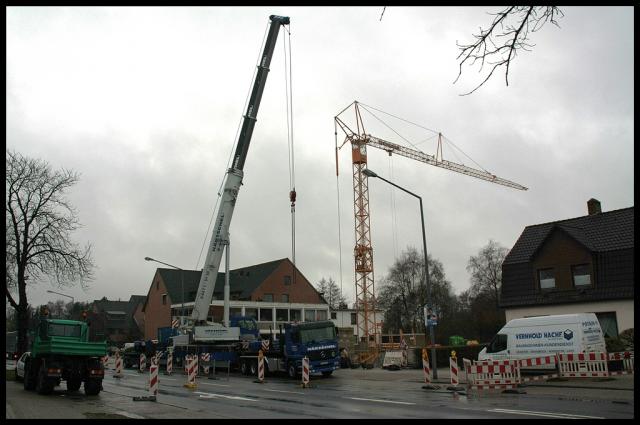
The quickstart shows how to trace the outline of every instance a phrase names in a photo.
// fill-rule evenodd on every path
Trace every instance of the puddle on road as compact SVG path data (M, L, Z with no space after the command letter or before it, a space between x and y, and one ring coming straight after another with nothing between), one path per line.
M85 412L84 415L89 419L131 419L131 418L124 415L116 414L112 413L94 412Z

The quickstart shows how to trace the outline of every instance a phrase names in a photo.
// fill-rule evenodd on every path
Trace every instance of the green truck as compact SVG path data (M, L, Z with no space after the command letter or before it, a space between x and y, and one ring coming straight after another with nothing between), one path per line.
M85 395L96 395L101 391L104 372L102 357L106 356L106 341L96 342L89 342L89 329L86 322L80 321L44 318L40 320L34 338L30 355L26 357L24 367L24 390L35 390L40 394L51 394L55 386L59 385L62 380L66 381L67 391L77 391L83 382Z

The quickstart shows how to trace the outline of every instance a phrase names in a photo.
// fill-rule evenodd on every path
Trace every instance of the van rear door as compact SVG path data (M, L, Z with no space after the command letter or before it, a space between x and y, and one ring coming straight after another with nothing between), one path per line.
M589 352L606 352L606 346L601 328L599 322L594 314L592 318L587 317L581 320L582 346L584 351Z

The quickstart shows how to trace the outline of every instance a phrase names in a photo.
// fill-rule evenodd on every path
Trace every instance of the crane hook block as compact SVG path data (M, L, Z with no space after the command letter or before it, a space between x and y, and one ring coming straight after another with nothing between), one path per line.
M295 203L296 199L296 193L295 189L291 191L290 192L289 197L290 195L290 200L292 204Z

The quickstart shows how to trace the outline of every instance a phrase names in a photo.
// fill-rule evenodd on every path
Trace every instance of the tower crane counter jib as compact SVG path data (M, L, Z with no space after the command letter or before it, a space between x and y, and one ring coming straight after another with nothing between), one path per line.
M262 55L258 64L251 94L243 120L231 167L226 174L222 197L215 221L213 233L207 253L191 317L194 335L224 334L225 329L221 325L213 326L206 323L223 252L228 243L230 223L243 177L243 170L258 111L280 27L290 23L289 17L270 15L270 24L266 38ZM217 328L215 332L207 327Z

